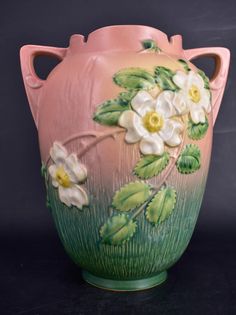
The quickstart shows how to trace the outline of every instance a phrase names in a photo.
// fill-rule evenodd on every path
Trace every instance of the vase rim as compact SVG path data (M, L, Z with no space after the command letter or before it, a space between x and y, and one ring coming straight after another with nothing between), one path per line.
M156 28L151 26L139 24L119 24L117 25L109 25L98 28L88 34L88 40L92 38L90 37L94 37L101 33L109 32L111 31L115 31L119 30L120 31L124 30L129 31L149 31L161 34L163 36L167 37L167 35L163 32Z
M76 49L78 42L80 47L80 52L85 51L89 52L93 51L105 51L124 50L122 51L132 50L139 51L142 47L142 40L152 40L157 42L159 48L165 48L168 52L171 42L171 38L170 43L166 34L158 29L150 26L130 24L131 25L126 24L124 25L111 25L102 27L95 30L88 34L87 41L83 35L75 34L71 36L70 44Z

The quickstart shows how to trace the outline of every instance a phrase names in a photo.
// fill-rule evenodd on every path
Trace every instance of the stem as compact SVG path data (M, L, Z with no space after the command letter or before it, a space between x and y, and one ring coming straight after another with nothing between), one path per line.
M122 133L126 131L125 129L121 128L117 128L113 130L106 133L104 133L98 137L93 141L86 147L77 154L77 157L80 158L95 145L107 138L115 135L119 133Z
M63 145L65 145L74 140L79 138L86 137L97 137L97 135L98 133L94 131L88 131L90 132L85 131L87 132L77 133L67 138L63 143Z
M147 201L138 208L136 212L134 212L132 216L130 218L131 220L135 218L143 211L146 206L151 200L153 198L157 191L155 190L147 200Z
M69 137L61 143L63 144L61 145L65 145L77 139L85 137L93 137L97 138L93 141L86 147L77 154L78 158L79 158L85 154L89 149L98 143L102 141L108 137L114 136L116 134L123 132L127 131L126 130L122 128L115 128L112 130L107 132L103 132L89 131L87 132L77 133ZM51 159L51 156L49 155L46 161L46 165L45 163L46 167Z

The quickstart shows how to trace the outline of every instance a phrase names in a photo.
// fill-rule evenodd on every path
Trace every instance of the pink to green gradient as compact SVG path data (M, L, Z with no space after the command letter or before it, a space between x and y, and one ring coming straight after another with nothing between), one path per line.
M178 35L172 36L169 41L167 35L152 27L136 25L121 25L101 28L90 34L86 43L83 35L71 35L69 47L63 48L28 45L22 47L20 53L22 73L26 91L33 117L38 131L41 159L45 164L49 162L49 151L55 141L58 141L66 147L69 152L76 152L80 161L86 166L89 175L84 187L89 194L90 207L83 212L71 209L60 203L54 188L49 186L49 195L52 201L52 212L60 237L67 252L77 264L93 276L84 276L89 283L95 277L117 281L133 281L151 278L161 274L161 279L156 280L139 288L145 288L163 280L163 272L177 261L185 249L191 237L198 216L207 178L212 144L213 127L219 110L227 78L230 55L228 49L219 47L200 48L183 50L182 37ZM179 196L172 216L158 228L154 228L146 222L143 214L139 219L139 232L131 241L120 247L108 246L100 243L99 229L109 215L109 210L114 193L127 183L136 181L137 177L132 171L140 157L139 144L128 144L124 141L125 131L118 127L99 125L92 118L97 106L107 100L115 98L123 90L112 81L112 76L122 68L141 67L151 71L157 66L166 67L174 71L183 69L177 59L184 59L188 61L205 56L214 58L216 62L215 72L210 82L212 97L212 110L208 117L209 127L206 136L197 142L201 155L201 168L193 174L183 175L174 167L168 179L168 185L175 187ZM42 80L37 77L33 65L34 58L39 55L50 55L60 59L60 63L55 67L46 80ZM147 39L155 40L162 51L157 54L142 50L141 42ZM166 174L161 174L147 181L153 185L158 185ZM97 286L117 289L122 288L122 284L118 283L111 287L105 282ZM184 144L197 143L186 136L186 124L184 134ZM129 286L126 282L122 289L135 290L135 286ZM196 67L190 63L190 68L196 72Z

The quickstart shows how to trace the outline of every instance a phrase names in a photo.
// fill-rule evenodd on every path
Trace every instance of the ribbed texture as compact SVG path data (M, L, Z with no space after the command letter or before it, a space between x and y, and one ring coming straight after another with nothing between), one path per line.
M168 179L168 185L173 186L177 192L177 202L174 210L168 219L157 226L153 226L146 220L144 211L137 218L137 230L133 238L121 246L106 245L101 243L99 232L101 227L111 215L111 211L115 214L119 211L109 209L116 190L126 183L138 179L132 174L132 170L139 158L139 152L138 145L126 145L123 140L123 136L118 136L115 140L110 138L100 143L90 150L82 160L88 168L89 173L86 187L90 197L90 206L81 211L74 207L69 208L62 204L58 198L58 191L49 185L49 193L52 209L52 213L62 242L66 250L73 260L81 267L98 276L114 279L137 279L152 276L168 268L178 260L186 248L193 232L198 215L205 187L211 150L211 129L203 141L193 142L200 146L202 152L201 167L196 173L188 175L180 174L175 167ZM110 146L112 151L116 145L117 155L109 164L103 153L106 146ZM160 175L147 182L157 185L165 174ZM79 143L73 143L73 150L78 152Z

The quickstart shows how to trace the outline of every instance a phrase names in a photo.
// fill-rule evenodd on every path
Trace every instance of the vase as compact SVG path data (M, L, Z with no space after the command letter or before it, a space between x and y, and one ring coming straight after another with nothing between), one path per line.
M229 66L230 54L228 49L219 47L183 49L181 35L172 36L169 40L166 34L152 27L136 25L120 25L101 28L91 33L86 42L83 35L73 35L67 48L27 45L21 48L20 54L23 79L29 103L38 132L42 166L41 171L47 188L47 202L64 248L73 261L82 268L83 278L88 282L98 287L118 291L132 291L150 288L163 282L167 277L167 270L181 257L189 242L197 220L206 184L211 153L213 128L224 92ZM40 55L49 55L61 60L44 81L34 71L34 58ZM190 61L203 56L215 58L215 70L211 80Z

